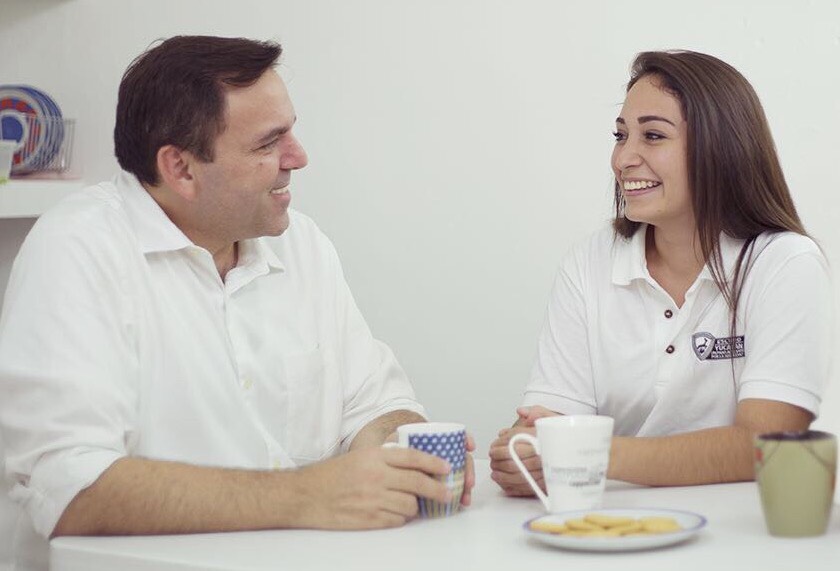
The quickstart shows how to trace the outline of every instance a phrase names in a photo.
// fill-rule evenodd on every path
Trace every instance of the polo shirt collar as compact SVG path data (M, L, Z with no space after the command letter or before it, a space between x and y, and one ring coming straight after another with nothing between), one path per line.
M643 223L629 240L617 236L615 243L615 254L613 259L612 278L613 283L617 285L628 285L635 279L651 280L646 263L646 236L648 225ZM731 278L736 262L744 241L732 237L725 233L720 234L720 245L723 265L725 269L727 282ZM714 281L709 266L705 265L698 276L698 280Z
M724 232L720 236L719 241L723 266L725 270L725 281L729 282L732 278L737 260L745 240L734 238ZM700 272L698 279L704 279L710 281L714 281L708 263Z
M630 238L626 239L620 236L616 236L614 244L615 254L613 259L612 278L613 283L617 285L629 285L634 279L646 279L650 278L646 265L645 248L647 224L642 224Z

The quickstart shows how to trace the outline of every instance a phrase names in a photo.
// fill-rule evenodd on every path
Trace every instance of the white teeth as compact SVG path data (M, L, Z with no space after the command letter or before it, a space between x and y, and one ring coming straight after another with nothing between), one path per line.
M649 181L624 181L623 186L624 190L638 190L655 187L659 185L659 182Z
M281 188L270 190L270 194L276 194L274 195L284 194L288 192L289 192L289 185L287 185Z

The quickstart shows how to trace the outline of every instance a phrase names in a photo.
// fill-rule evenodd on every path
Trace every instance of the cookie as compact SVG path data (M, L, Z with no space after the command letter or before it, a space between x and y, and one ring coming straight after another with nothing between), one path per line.
M595 514L587 514L584 518L584 520L603 528L611 528L625 526L633 524L636 521L632 518L628 517L612 516L597 513Z
M666 533L680 530L681 528L677 521L672 518L666 517L645 517L639 519L639 523L641 524L643 531L650 533Z
M557 523L541 520L531 521L529 525L531 530L557 534L561 534L568 531L568 527L561 523Z

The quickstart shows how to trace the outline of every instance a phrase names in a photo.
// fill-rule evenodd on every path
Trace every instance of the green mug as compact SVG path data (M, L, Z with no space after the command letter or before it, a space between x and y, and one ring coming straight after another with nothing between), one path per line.
M801 432L779 432L762 434L755 437L755 473L768 532L773 536L798 537L822 535L826 531L833 501L837 461L837 438L830 433L810 430Z

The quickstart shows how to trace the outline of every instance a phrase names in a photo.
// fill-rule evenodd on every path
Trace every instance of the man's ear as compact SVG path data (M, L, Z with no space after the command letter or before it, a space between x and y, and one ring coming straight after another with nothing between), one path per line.
M195 198L197 191L195 181L191 169L192 162L196 160L193 154L172 145L165 145L159 148L156 156L157 168L163 184L184 200L190 201Z

